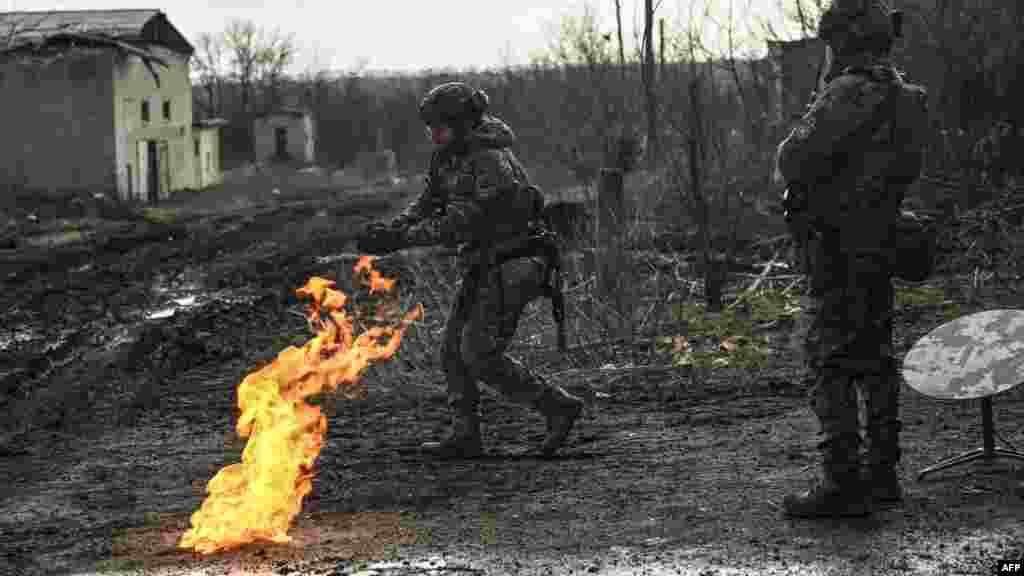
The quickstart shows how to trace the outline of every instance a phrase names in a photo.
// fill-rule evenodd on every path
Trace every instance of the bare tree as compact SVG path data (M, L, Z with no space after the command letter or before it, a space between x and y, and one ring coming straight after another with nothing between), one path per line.
M230 61L232 78L240 85L242 112L248 114L252 112L252 102L256 87L261 87L269 91L272 99L276 93L279 82L285 69L291 62L295 54L295 47L291 36L283 36L276 30L269 33L255 26L252 21L236 19L230 22L224 33L224 42L231 55Z
M800 32L800 38L809 38L816 35L818 21L822 13L826 10L828 0L778 0L778 6L784 17L786 23L798 25ZM753 15L752 22L757 24L760 29L759 37L769 40L783 40L784 36L777 31L766 17L759 15Z
M575 148L575 153L565 155L568 165L573 167L573 171L581 174L593 171L595 166L608 160L614 153L612 143L618 131L625 131L623 126L624 108L630 99L623 92L626 86L619 75L611 76L609 72L616 58L611 35L600 31L597 20L590 6L585 4L582 16L563 18L547 53L535 54L533 58L535 71L539 74L542 69L554 70L565 78L565 87L560 97L563 104L558 119L563 129L551 131L572 135L572 141L559 143L565 152Z
M224 34L225 43L231 54L231 78L238 83L241 93L242 112L249 115L253 92L253 86L260 57L260 50L258 44L258 32L253 21L231 20Z
M275 30L267 35L261 49L258 70L258 78L262 88L267 93L267 104L270 108L280 105L280 87L286 69L292 63L296 51L292 35L283 35Z
M615 5L617 29L617 34L619 57L619 62L622 69L623 78L625 77L626 71L626 63L623 39L621 7L621 0L615 0Z
M644 44L643 71L642 75L645 93L647 124L647 139L650 150L648 160L652 169L655 165L658 154L657 119L657 110L655 66L654 48L653 44L654 10L653 0L645 0Z
M223 114L224 98L224 89L229 67L226 55L224 38L207 33L201 33L196 40L196 50L192 58L192 65L206 94L205 111L208 115L217 116Z

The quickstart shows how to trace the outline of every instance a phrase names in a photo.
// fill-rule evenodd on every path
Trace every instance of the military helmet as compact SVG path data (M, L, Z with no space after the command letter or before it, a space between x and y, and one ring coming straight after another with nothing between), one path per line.
M437 86L430 90L423 98L419 106L420 118L429 126L443 124L455 127L474 123L479 120L487 109L489 102L488 95L482 90L476 89L462 82L449 82Z
M894 38L899 35L898 25L902 14L898 12L892 12L885 0L833 0L832 4L821 16L818 29L819 37L831 46L835 45L840 36L846 39L846 51L851 51L888 50L891 46Z

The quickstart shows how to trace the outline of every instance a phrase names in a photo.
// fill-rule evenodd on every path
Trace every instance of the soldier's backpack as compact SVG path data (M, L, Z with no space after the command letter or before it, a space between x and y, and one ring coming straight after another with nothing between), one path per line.
M935 218L909 211L901 211L900 217L890 229L888 259L893 274L898 278L911 282L924 282L933 271L937 248L938 227Z
M551 299L553 316L557 327L557 338L559 349L565 352L566 346L564 299L561 283L561 250L557 236L543 221L542 217L545 199L540 188L532 183L521 188L519 192L527 197L516 200L515 205L529 207L530 213L526 218L529 222L528 231L497 242L491 246L491 250L495 271L500 273L501 264L508 260L527 257L542 257L547 263L547 276L544 288L545 296ZM503 306L503 294L499 294L502 299Z
M926 280L933 270L937 244L937 226L934 218L908 211L902 211L890 226L886 253L892 273L897 278L912 282L920 282ZM883 124L895 113L893 109L893 99L900 97L901 84L893 81L889 86L887 99L881 104L881 112L860 128L844 142L841 148L845 150L856 150L866 143ZM834 174L842 173L843 167L837 163L832 165L830 172ZM853 73L862 73L854 69Z

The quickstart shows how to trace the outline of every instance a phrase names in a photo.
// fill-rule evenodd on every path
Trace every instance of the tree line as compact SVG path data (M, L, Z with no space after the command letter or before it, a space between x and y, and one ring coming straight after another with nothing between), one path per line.
M204 115L226 117L233 124L225 136L227 166L249 159L249 130L252 115L286 103L310 108L316 121L319 164L345 166L359 154L380 146L394 150L400 169L421 169L428 147L415 109L421 96L433 84L458 78L484 88L491 97L493 110L512 125L520 139L520 154L529 162L579 171L581 178L609 159L618 141L631 138L649 144L648 157L654 162L683 154L686 140L699 132L701 152L713 173L758 179L769 173L774 147L792 119L779 116L778 70L758 52L765 40L784 38L764 20L745 20L696 7L688 22L665 23L648 3L643 30L634 31L638 48L627 52L624 47L619 4L616 0L616 30L607 30L586 7L581 15L565 18L549 46L535 55L528 66L479 71L426 71L417 75L375 76L358 69L339 74L321 70L292 76L284 73L297 54L291 37L261 30L248 21L232 22L221 35L200 35L194 60L197 107ZM893 60L929 89L936 140L945 128L979 138L997 121L1007 121L1017 130L1024 125L1013 102L1024 96L1024 84L1018 75L1024 6L993 0L904 0L904 40L897 43ZM778 0L790 22L796 23L799 37L812 37L825 0ZM707 46L703 38L714 26L725 45Z

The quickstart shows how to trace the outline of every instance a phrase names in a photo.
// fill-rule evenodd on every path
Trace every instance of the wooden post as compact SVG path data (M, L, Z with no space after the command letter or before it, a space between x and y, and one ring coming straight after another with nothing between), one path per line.
M660 41L659 50L660 64L659 77L663 83L665 80L665 18L659 18L659 33Z
M603 315L607 319L606 326L614 338L627 338L631 335L632 319L631 300L628 295L632 288L628 262L624 248L626 215L623 172L617 169L601 169L597 201L596 250L597 294L601 301L608 304L620 317L610 314Z

